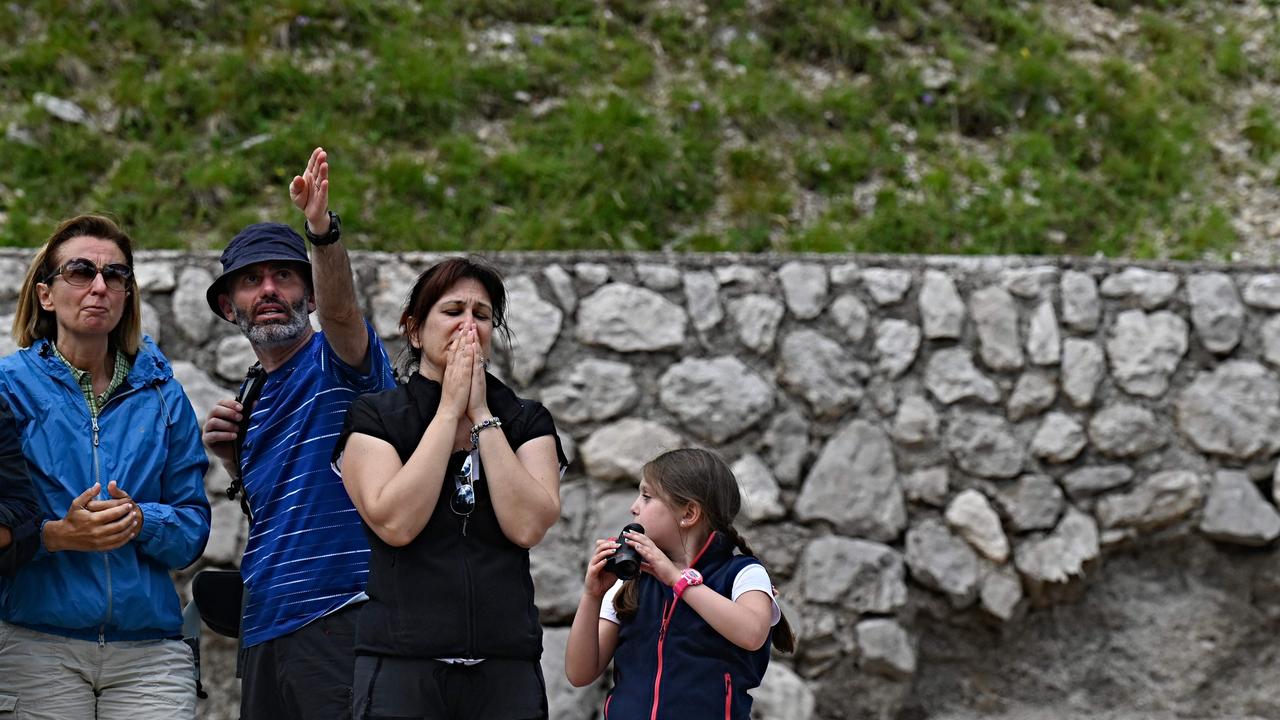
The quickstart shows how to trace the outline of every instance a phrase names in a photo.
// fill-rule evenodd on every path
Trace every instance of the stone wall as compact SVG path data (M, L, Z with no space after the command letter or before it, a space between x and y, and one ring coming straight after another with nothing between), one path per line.
M1274 636L1280 612L1275 471L1280 435L1280 274L1266 268L1049 259L552 253L498 255L490 259L507 273L514 347L497 352L495 369L521 392L549 405L573 462L562 488L563 518L532 555L539 605L547 629L544 662L555 718L594 718L604 685L571 692L560 671L564 644L591 542L624 524L642 463L664 449L692 443L715 448L733 465L747 499L739 526L769 567L802 643L796 657L776 657L756 704L761 718L1106 716L1129 711L1206 716L1280 715L1280 693L1243 669L1280 655ZM139 259L146 325L171 358L200 415L231 391L253 358L245 340L210 314L202 296L217 267L214 254L149 253ZM398 350L396 319L414 276L442 255L356 255L362 302L377 329ZM216 468L207 480L215 523L203 567L236 563L245 535L238 508L222 497L226 475ZM228 643L206 640L215 698L203 703L203 717L235 717ZM0 256L0 298L11 307L29 254L10 250Z

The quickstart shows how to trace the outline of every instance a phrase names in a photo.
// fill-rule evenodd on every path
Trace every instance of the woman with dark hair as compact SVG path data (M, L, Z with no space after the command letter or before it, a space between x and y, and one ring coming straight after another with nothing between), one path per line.
M541 628L534 603L528 553L559 517L559 478L566 463L550 413L539 403L518 397L487 371L494 331L504 332L506 294L498 272L472 259L454 258L433 266L417 279L400 320L413 373L407 383L392 390L361 396L353 402L335 452L347 490L364 522L371 549L368 600L357 623L353 718L478 718L514 720L547 717L545 686L540 670Z
M0 360L0 398L11 408L42 517L34 557L10 579L0 579L0 705L27 719L84 718L144 720L195 717L195 684L192 651L180 638L183 617L169 572L199 558L209 534L210 510L202 481L208 465L193 408L158 348L141 333L141 308L134 281L132 241L111 219L84 214L62 223L32 260L19 299L12 332L22 350Z

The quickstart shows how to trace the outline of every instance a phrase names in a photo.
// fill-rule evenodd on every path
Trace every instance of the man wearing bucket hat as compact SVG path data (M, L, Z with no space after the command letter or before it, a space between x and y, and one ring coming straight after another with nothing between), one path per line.
M309 258L303 238L286 224L268 223L251 224L234 237L221 256L223 272L206 291L210 308L222 319L235 323L249 340L260 364L249 375L263 375L245 421L245 404L227 398L213 408L204 426L203 442L222 462L234 480L229 494L242 488L251 529L241 566L246 592L241 627L242 720L350 717L355 610L364 598L369 550L358 515L329 459L350 403L359 394L394 387L394 379L383 343L359 311L349 258L340 240L339 217L328 210L329 168L325 151L316 147L303 174L294 178L289 189L294 203L306 216L305 232L314 250ZM308 316L315 311L322 330L314 331Z

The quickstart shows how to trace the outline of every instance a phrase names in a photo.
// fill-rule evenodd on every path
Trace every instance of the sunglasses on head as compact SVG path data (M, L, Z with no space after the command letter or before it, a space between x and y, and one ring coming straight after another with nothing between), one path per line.
M81 287L91 285L100 273L108 290L123 292L129 287L133 277L133 270L125 264L111 263L101 266L96 265L93 261L79 257L69 259L45 279L45 283L49 284L59 277L72 286Z

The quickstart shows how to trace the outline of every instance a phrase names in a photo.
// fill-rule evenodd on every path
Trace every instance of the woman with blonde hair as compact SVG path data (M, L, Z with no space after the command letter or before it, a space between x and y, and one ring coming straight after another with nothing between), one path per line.
M195 682L191 649L181 641L181 609L169 573L199 558L209 535L210 510L202 483L207 464L194 411L163 353L141 331L141 307L134 278L132 240L110 218L83 214L62 222L32 261L19 298L12 333L21 350L0 360L0 397L13 412L40 509L39 544L34 557L10 578L0 578L0 705L26 719L85 718L142 720L195 717Z

